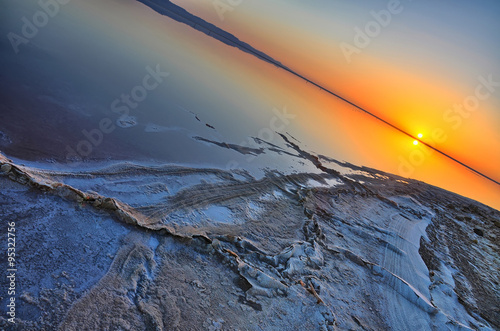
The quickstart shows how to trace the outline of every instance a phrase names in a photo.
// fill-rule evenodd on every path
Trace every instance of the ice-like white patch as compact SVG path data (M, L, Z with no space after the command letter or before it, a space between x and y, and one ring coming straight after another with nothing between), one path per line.
M235 173L233 172L232 174L234 179L238 180L239 181L246 181L249 179L244 176L240 174Z
M273 196L277 199L283 198L284 197L282 192L277 190L274 190L273 192Z
M352 170L351 168L344 166L341 165L337 163L321 157L322 158L320 158L323 165L338 172L343 175L350 173Z
M295 185L289 184L285 184L285 191L289 193L293 194L297 193L296 190L297 189Z
M135 116L122 115L116 122L117 126L121 127L122 128L128 128L138 125L137 120Z
M154 252L159 245L159 243L158 239L157 239L153 236L151 236L148 241L148 245Z
M250 217L254 218L258 218L263 211L263 208L251 201L248 204L248 213Z
M285 197L284 196L282 192L283 191L277 190L273 190L272 192L268 193L264 193L260 196L259 200L262 201L268 201L279 200Z
M327 178L329 179L324 179L324 182L321 182L317 180L313 179L309 179L306 184L306 187L312 188L316 187L320 187L329 188L342 184L342 183L339 179L333 178Z
M230 210L228 208L220 206L212 205L201 212L205 215L212 221L222 223L232 223L232 214Z

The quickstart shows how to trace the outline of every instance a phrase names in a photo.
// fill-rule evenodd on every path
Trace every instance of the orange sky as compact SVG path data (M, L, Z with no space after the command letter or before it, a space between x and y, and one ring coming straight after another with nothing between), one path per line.
M357 8L353 4L346 12L318 11L315 4L302 4L294 2L284 12L280 4L268 4L263 1L244 2L223 13L223 21L210 1L176 0L175 2L195 14L233 33L242 40L265 52L292 69L359 105L415 136L422 131L424 141L500 182L500 91L495 91L473 111L464 110L463 115L451 112L455 104L461 104L467 97L475 95L476 88L480 83L479 76L487 77L492 74L496 82L500 81L499 48L489 48L487 39L482 45L484 49L471 48L472 41L494 35L488 30L476 29L479 37L462 34L460 38L444 38L459 35L461 29L460 12L465 21L471 17L469 8L457 8L457 20L447 19L427 18L426 27L413 23L425 15L425 7L405 8L400 17L393 17L393 22L348 64L338 45L343 41L352 42L354 26L362 26L372 18L368 14L371 9L383 8L384 1ZM401 158L408 160L415 151L426 149L423 145L414 146L411 139L385 128L380 128L370 119L365 119L357 112L344 112L341 117L347 144L351 150L340 154L349 161L382 169L397 174L401 166ZM441 156L431 153L409 176L482 200L491 205L500 206L500 188ZM329 138L326 134L338 118L338 110L330 113L331 108L353 108L310 90L306 104L300 106L315 110L314 115L326 118L320 130L317 121L302 121L301 126L319 141L314 146L323 146L327 151ZM438 142L431 138L436 129L446 136ZM294 88L305 94L308 90L298 83ZM333 143L330 152L335 153L338 144ZM479 18L487 21L489 17Z

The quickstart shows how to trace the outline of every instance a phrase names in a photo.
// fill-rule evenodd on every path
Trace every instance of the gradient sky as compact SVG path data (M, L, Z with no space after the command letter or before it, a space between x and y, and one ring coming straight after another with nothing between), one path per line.
M356 110L352 107L287 73L252 56L225 45L183 24L175 22L132 0L120 1L74 0L33 40L31 44L65 62L60 79L77 80L99 88L91 93L77 89L96 112L109 113L109 104L117 95L130 89L143 76L145 66L159 64L171 73L171 78L144 102L142 113L137 114L139 121L185 126L176 105L195 112L216 126L220 135L212 137L237 144L269 125L273 108L286 108L297 117L286 128L308 149L340 160L422 180L500 208L500 187L420 145L414 146L411 139ZM424 140L500 182L500 88L455 128L442 117L447 110L474 93L480 76L493 75L494 81L500 81L500 49L496 35L500 28L500 6L494 1L423 1L401 2L402 12L392 17L391 23L348 63L340 47L342 42L353 44L355 26L363 28L372 18L369 11L386 9L388 1L283 1L245 0L220 17L210 0L175 0L190 12L228 31L298 72L413 134L424 133ZM12 3L10 29L18 27L17 17L30 14L37 5L34 0L29 7ZM425 153L424 159L409 170L402 166L402 159L409 161L417 153ZM429 140L434 129L442 129L447 138L439 144ZM172 161L186 162L187 158Z
M390 1L263 1L242 1L224 11L216 9L213 1L175 0L174 2L203 18L226 29L300 73L383 118L412 134L424 133L423 140L500 182L500 88L496 87L490 97L481 101L477 110L460 115L451 112L455 104L461 104L466 97L475 94L479 76L487 77L491 74L494 82L500 82L500 47L497 34L500 29L500 4L496 1L401 1L398 7L399 13L392 15L390 23L379 32L359 54L353 54L348 63L340 47L343 42L354 45L355 27L364 29L367 23L374 20L371 11L386 10ZM408 137L391 138L381 135L370 134L352 150L356 154L348 158L359 160L359 154L376 161L370 165L398 173L393 159L382 156L379 148L364 146L367 138L390 149L400 144L408 144L408 148L401 146L401 156L408 160L413 148L426 149L421 146L413 147ZM462 187L469 170L453 169L461 177L448 179L447 171L439 171L437 156L433 154L421 166L417 166L410 176L465 193ZM447 137L440 144L429 137L435 129L441 129ZM497 192L495 185L484 184Z
M379 11L387 8L388 1L273 1L243 1L233 9L225 12L221 21L212 1L176 0L175 2L211 22L219 25L266 52L300 73L384 118L411 133L430 132L435 128L445 129L448 139L440 148L500 181L500 93L496 93L486 101L482 101L479 109L456 125L456 119L446 121L443 117L445 112L474 92L478 82L478 77L492 75L495 81L500 81L500 46L497 35L500 30L500 3L493 1L400 1L401 13L392 16L390 24L382 30L361 53L352 55L352 62L348 64L340 48L342 42L353 44L355 26L362 28L373 19L369 11ZM479 153L493 156L490 162L484 162Z

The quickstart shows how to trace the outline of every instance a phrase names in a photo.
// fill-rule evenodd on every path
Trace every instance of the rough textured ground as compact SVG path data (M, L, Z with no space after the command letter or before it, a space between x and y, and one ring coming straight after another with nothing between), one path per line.
M498 243L500 212L473 201L431 186L373 170L339 163L336 170L325 166L327 159L309 154L290 144L304 159L312 162L322 173L283 175L272 171L259 180L242 171L229 171L171 166L144 166L127 163L79 172L58 172L17 165L2 156L0 215L2 222L16 221L18 240L18 309L15 327L6 322L3 303L0 328L16 330L342 330L500 329L499 264ZM0 299L4 304L6 280L2 278Z

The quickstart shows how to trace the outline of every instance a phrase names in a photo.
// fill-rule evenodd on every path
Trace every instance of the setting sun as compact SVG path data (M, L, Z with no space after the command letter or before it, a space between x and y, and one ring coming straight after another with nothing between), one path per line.
M421 134L420 132L418 135L418 138L422 138L423 136L422 132Z
M413 144L416 145L418 145L419 142L416 140L414 140Z

